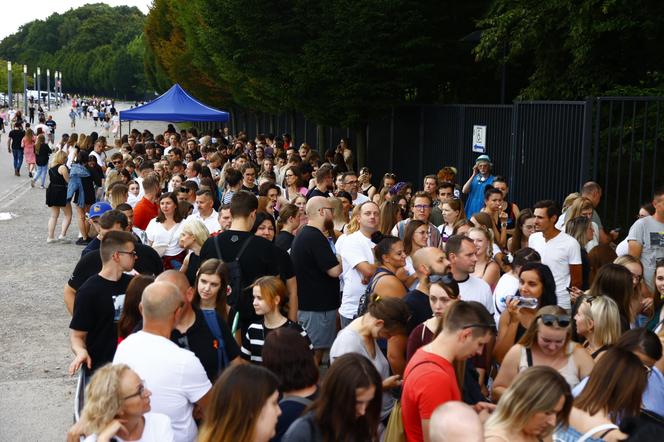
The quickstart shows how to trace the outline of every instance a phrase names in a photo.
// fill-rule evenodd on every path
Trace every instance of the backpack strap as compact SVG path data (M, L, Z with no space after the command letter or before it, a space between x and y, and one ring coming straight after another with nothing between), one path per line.
M532 367L533 365L533 363L532 352L530 348L525 348L527 360L528 367Z

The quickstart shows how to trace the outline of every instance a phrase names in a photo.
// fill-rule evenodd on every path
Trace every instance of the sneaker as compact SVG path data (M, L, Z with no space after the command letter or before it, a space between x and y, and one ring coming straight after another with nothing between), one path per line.
M28 178L33 178L33 173L31 172L29 172L28 176L30 177Z
M46 242L49 244L58 242L59 241L54 238L47 238Z
M82 237L79 237L75 243L77 245L86 245L88 244L90 240Z
M45 186L41 185L40 184L40 189L45 189Z

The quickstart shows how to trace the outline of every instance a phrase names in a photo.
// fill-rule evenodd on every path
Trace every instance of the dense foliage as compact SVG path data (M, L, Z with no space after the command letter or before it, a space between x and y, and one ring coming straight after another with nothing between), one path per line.
M53 14L45 20L36 20L24 25L15 33L0 41L0 57L15 62L14 82L19 83L21 65L27 64L31 77L37 66L41 67L43 77L41 83L45 87L46 68L50 68L52 76L55 70L62 71L64 90L82 93L132 97L143 97L146 89L144 62L145 45L143 41L143 32L145 17L138 8L125 6L111 7L102 3L85 5L62 14Z

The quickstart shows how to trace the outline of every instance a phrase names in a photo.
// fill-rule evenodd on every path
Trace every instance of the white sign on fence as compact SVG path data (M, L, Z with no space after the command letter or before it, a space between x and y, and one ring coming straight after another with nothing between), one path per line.
M486 153L486 126L478 125L473 125L473 140L472 151L475 153L482 153L482 154Z

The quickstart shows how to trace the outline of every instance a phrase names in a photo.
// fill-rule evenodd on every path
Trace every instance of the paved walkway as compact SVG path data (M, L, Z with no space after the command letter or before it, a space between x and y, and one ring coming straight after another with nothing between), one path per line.
M72 422L75 379L68 376L66 372L72 356L69 349L68 332L69 316L63 304L63 288L83 248L72 244L46 244L48 209L45 205L45 190L30 187L25 164L20 177L13 176L12 155L7 153L7 135L3 134L0 149L0 398L0 441L43 441L47 442L64 440L66 431ZM70 132L67 105L58 109L52 108L52 113L58 125L56 141L64 131ZM166 129L166 123L139 123L131 124L140 130L147 128L156 134ZM76 131L88 134L95 129L90 118L77 121ZM69 239L76 240L77 228L74 222L68 232ZM129 103L119 104L118 109L129 108ZM125 123L122 131L127 131L129 125Z

